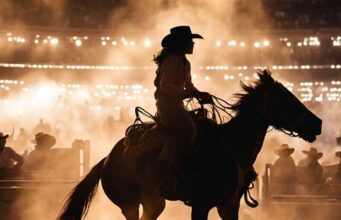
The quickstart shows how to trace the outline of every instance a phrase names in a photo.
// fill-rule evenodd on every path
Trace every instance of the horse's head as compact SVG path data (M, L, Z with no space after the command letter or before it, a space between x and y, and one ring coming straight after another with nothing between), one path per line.
M273 79L269 70L262 71L258 71L259 80L257 81L255 86L249 86L242 84L243 89L248 93L246 94L242 94L239 102L233 108L238 111L256 106L256 111L263 116L262 117L267 124L290 135L298 136L307 141L312 142L316 140L316 136L321 133L322 120L315 115L304 106L289 90L280 83Z

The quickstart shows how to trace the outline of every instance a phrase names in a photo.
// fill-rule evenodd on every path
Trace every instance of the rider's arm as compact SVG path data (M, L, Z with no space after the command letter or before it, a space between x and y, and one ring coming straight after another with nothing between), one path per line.
M188 68L187 73L188 74L186 78L185 85L185 98L190 98L196 96L199 92L199 91L194 85L192 81L192 80L190 72L191 69L189 68L191 67L189 62L187 62L187 64L186 68Z

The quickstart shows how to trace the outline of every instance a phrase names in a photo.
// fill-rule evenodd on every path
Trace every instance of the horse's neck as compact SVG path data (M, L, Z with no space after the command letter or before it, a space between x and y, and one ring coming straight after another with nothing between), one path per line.
M230 137L229 139L224 141L225 142L224 147L228 147L239 165L244 171L248 171L252 166L255 161L257 156L261 149L268 127L268 126L262 118L253 111L247 112L242 112L228 123L222 126L223 131L222 134L222 138L226 137Z

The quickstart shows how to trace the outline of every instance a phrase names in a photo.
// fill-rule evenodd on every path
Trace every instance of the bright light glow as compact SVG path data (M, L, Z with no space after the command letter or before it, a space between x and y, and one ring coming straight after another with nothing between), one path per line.
M216 47L221 47L222 46L222 42L220 41L216 41Z
M147 37L144 41L144 46L147 47L151 47L151 40L148 38Z
M254 47L259 48L260 47L260 43L259 42L255 42L254 45Z
M51 44L53 45L57 45L59 42L57 38L52 38L50 41Z
M102 43L102 46L106 46L107 44L107 42L106 41L102 41L101 45Z
M36 88L36 91L39 98L43 101L43 100L48 101L52 100L50 99L59 95L59 88L57 86L53 85L43 85Z
M264 46L267 47L271 44L270 43L268 40L264 40L263 43Z
M82 41L80 39L76 39L78 40L75 40L75 44L78 48L79 47L82 45Z
M112 46L116 46L117 45L117 41L112 41Z
M228 46L236 46L236 44L237 44L235 40L232 40L228 42Z

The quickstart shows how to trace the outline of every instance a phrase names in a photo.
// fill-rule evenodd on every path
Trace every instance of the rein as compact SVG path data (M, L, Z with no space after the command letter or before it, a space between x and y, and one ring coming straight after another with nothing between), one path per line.
M298 119L294 120L292 120L292 117L290 117L289 113L284 110L283 109L275 100L271 98L271 95L267 95L265 100L264 103L264 111L262 115L262 117L266 122L266 123L270 125L269 119L268 121L266 116L268 111L268 103L271 102L272 106L276 108L284 117L284 120L288 122L289 126L288 126L291 130L305 118L308 113L309 112L306 112L299 117ZM297 137L299 136L296 132L287 130L282 128L280 128L276 130L278 130L284 133L289 136L293 137ZM273 128L268 131L269 132L273 130L274 128L276 129L274 125ZM275 85L274 83L273 87Z

